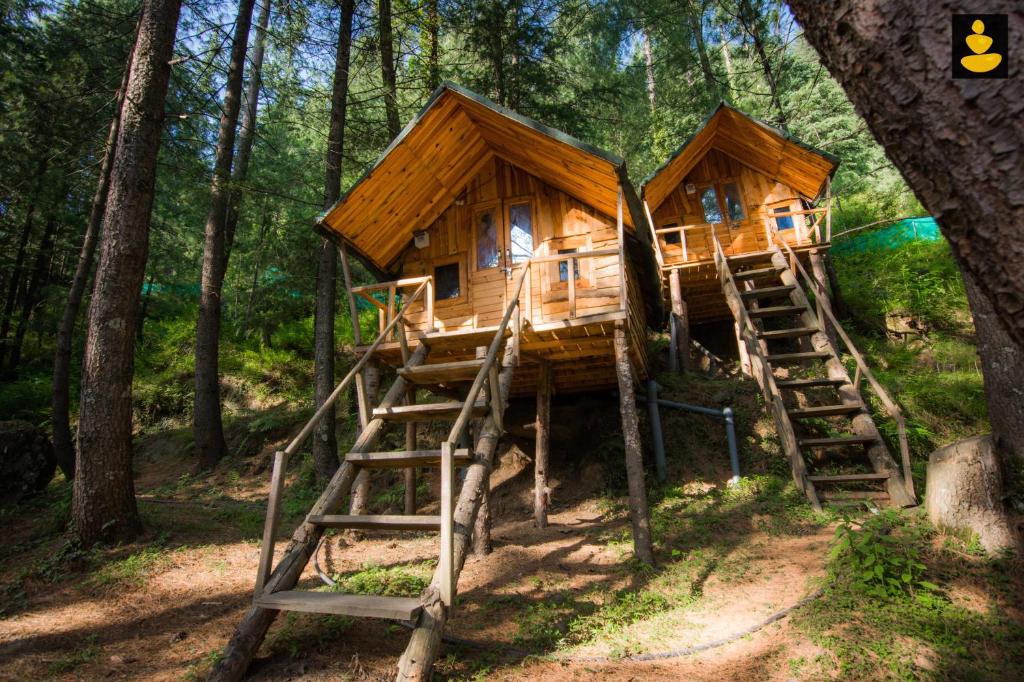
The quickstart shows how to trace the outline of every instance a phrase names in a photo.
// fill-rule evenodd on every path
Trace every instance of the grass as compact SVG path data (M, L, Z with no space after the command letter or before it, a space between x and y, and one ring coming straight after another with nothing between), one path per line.
M850 679L922 680L969 679L973 680L1024 679L1024 659L1007 653L1020 651L1024 643L1024 627L1013 621L1006 607L1015 601L1017 587L1011 586L1008 563L998 558L972 556L951 548L949 541L937 542L927 521L918 513L891 514L880 521L867 520L853 535L853 541L863 544L863 556L881 556L867 564L865 559L851 559L851 550L841 532L831 559L825 596L794 615L794 626L828 654L815 661L822 676ZM960 585L976 585L987 595L981 606L964 599L959 589ZM900 557L909 557L917 572L909 576ZM889 568L875 569L879 561Z
M90 635L78 644L67 654L51 662L48 667L48 672L53 675L59 675L68 673L80 666L94 661L99 658L102 650L98 643L96 635Z
M436 561L426 561L407 565L386 567L375 565L365 565L357 572L332 577L337 583L333 590L343 593L403 597L417 597L428 587Z

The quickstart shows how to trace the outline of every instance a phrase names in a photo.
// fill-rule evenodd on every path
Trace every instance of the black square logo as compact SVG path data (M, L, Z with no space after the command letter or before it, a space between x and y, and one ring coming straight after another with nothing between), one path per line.
M1006 14L953 14L952 19L952 78L1008 78L1008 19Z

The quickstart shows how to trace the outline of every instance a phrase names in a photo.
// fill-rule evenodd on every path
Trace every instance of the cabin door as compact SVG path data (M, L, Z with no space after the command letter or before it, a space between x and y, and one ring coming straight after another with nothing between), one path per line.
M739 236L741 223L747 218L737 180L728 177L699 188L699 199L705 222L710 225L711 231L717 238L728 256L740 252L733 240ZM714 253L714 242L709 239L708 249L710 253Z
M525 263L534 256L535 244L535 223L533 211L533 203L527 199L514 199L505 201L506 232L504 236L505 240L506 294L506 308L515 293L515 285ZM525 284L521 295L525 313L530 307L525 298L530 290Z

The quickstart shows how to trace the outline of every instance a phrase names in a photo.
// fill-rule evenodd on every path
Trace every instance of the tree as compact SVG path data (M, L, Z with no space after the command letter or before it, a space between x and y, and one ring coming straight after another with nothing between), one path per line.
M317 276L316 305L314 328L314 401L317 408L325 402L334 389L335 319L336 309L338 256L331 240L323 239L321 243ZM336 202L341 193L341 179L344 148L353 19L355 0L342 0L330 112L330 123L326 155L324 205L327 209ZM338 467L337 445L335 431L335 412L333 408L319 423L314 433L313 446L314 464L319 477L327 481Z
M210 207L206 222L200 297L195 348L195 389L193 432L200 469L212 469L226 452L219 391L219 341L221 322L221 297L227 264L225 226L231 190L230 182L242 86L243 70L255 0L239 0L235 29L219 128L214 170L210 191Z
M391 0L378 0L379 41L382 76L385 91L384 97L387 127L389 136L389 141L397 136L401 129L397 100L397 93L391 13Z
M74 329L92 267L106 205L114 156L119 132L123 99L130 71L134 49L134 44L128 56L121 83L114 97L114 110L108 130L97 184L75 272L57 333L54 357L51 404L53 425L52 429L55 457L66 478L74 478L75 451L70 426L70 370Z
M134 55L131 64L103 224L104 228L88 321L80 402L80 422L71 518L78 538L86 545L102 540L124 540L133 537L142 527L135 501L132 474L132 424L131 397L135 325L148 250L148 239L156 171L173 48L181 0L147 0L142 9Z

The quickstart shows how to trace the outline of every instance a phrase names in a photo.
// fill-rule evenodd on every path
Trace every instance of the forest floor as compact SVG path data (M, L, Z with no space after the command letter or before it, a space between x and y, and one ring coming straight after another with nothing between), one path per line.
M756 394L749 382L692 380L684 391L668 382L668 396L708 404L732 404L737 411L746 479L737 487L727 487L728 465L720 423L676 412L664 415L672 484L652 487L650 496L658 569L645 569L633 560L621 458L614 403L555 405L551 483L554 505L549 528L537 529L532 522L532 465L527 438L513 433L504 447L492 481L493 553L469 559L460 581L458 607L446 634L467 642L446 645L436 668L440 680L700 679L757 680L824 679L1021 679L1024 675L1024 578L1017 564L984 555L975 544L922 531L913 538L934 593L877 597L842 586L831 551L836 526L846 522L836 513L814 514L793 487ZM267 488L266 460L296 417L283 409L231 424L232 451L259 451L255 457L233 457L209 476L193 476L187 429L160 429L138 439L135 483L148 534L130 546L84 550L68 543L62 526L70 496L66 482L55 481L45 495L1 514L6 536L0 559L0 679L203 679L250 604ZM253 679L389 680L409 635L396 623L293 613L279 615L250 673ZM348 592L415 595L425 587L437 558L436 536L383 533L356 539L333 535L321 556L321 566ZM318 495L306 462L299 462L289 474L282 541ZM706 651L645 662L629 657L677 651L739 634L824 587L826 594L759 630ZM374 505L385 511L401 500L401 487L386 481L374 490ZM419 487L420 514L436 510L435 481L425 478ZM580 435L563 426L583 416L590 441L574 455L567 444ZM324 589L308 568L302 586ZM922 527L919 512L906 513L908 528ZM525 423L514 411L509 424Z

